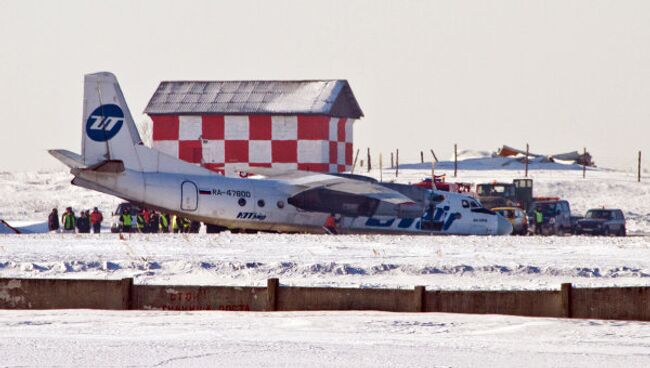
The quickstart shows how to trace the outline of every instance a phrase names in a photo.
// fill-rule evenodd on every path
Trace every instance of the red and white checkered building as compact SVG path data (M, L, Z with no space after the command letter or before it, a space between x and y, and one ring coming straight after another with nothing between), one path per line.
M161 82L145 110L153 122L153 148L186 161L199 164L209 169L228 174L243 167L267 167L327 172L350 171L353 158L353 125L363 114L346 80L327 81L261 81Z

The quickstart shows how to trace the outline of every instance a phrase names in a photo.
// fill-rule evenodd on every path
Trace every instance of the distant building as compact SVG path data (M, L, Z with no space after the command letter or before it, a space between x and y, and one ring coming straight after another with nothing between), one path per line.
M320 81L169 81L161 82L144 111L153 120L153 148L186 161L199 164L213 171L230 172L229 168L247 166L295 169L325 172L340 172L350 170L353 158L353 123L363 115L347 80L324 80Z

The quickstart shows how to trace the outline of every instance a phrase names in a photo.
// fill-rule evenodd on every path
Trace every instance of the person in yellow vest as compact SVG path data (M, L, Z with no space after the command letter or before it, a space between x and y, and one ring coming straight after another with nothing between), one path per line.
M136 226L139 233L143 233L145 230L145 224L146 224L144 211L142 211L138 213L136 217Z
M191 222L190 220L186 218L182 218L182 232L185 233L189 233L190 226Z
M76 224L76 218L74 212L73 212L71 207L67 207L65 212L62 216L63 230L63 232L68 233L73 233L75 232Z
M162 233L169 233L169 215L165 213L161 213L160 216L160 229Z
M172 227L173 233L177 233L182 229L181 218L180 216L174 215L172 219Z
M124 211L120 217L121 226L122 232L129 233L131 232L132 224L132 218L129 212L128 211Z

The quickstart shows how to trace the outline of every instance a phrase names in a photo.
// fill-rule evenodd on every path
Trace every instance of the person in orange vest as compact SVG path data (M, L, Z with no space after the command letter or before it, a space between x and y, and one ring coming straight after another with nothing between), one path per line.
M324 226L325 230L329 233L334 235L338 234L336 227L337 222L338 222L336 218L334 213L331 213L326 219Z

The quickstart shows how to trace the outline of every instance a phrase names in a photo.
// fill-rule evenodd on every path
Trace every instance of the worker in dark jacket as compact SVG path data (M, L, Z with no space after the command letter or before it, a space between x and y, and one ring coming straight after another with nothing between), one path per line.
M76 219L76 226L79 234L80 233L89 233L90 231L90 223L89 219L87 215L87 211L81 211L80 213L80 217Z
M53 232L55 232L59 230L60 225L58 215L58 210L55 208L53 208L51 213L49 214L48 219L48 231Z
M148 226L150 234L151 233L157 233L161 230L159 229L160 225L160 216L158 212L156 211L152 211L149 217L149 221Z
M190 233L199 233L201 226L201 222L192 220L190 223L189 230Z

